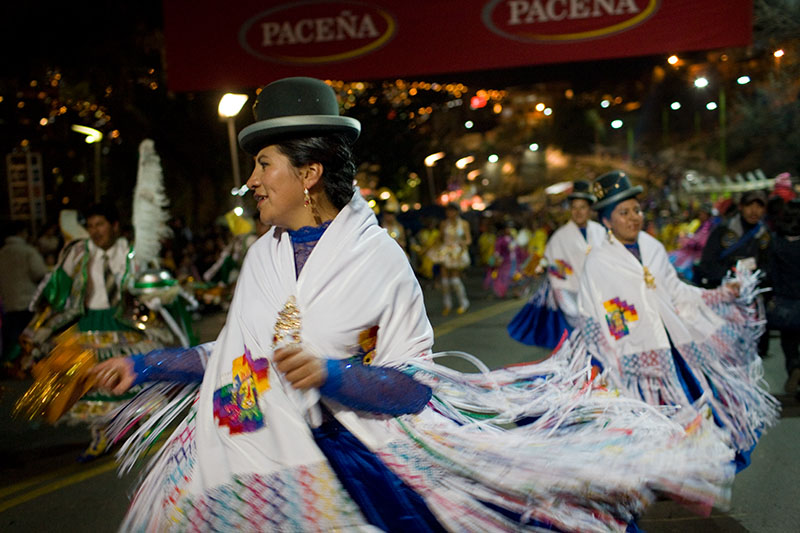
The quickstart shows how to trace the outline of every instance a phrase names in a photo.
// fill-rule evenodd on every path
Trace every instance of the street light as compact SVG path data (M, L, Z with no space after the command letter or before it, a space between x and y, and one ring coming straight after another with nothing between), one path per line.
M86 135L85 142L88 144L92 144L101 141L103 138L103 133L97 129L81 125L72 125L70 130Z
M434 184L433 168L438 161L445 157L445 152L436 152L425 157L424 162L427 171L428 179L429 193L432 205L436 203L436 194Z
M234 184L236 189L241 189L241 181L238 154L237 152L235 128L235 118L241 110L249 97L244 94L225 93L219 102L218 111L220 117L226 119L227 124L230 150L233 172Z
M94 144L94 202L99 204L101 195L101 155L102 149L101 142L103 138L103 133L97 129L81 125L72 125L71 130L86 136L84 140L88 144Z
M459 170L463 170L467 167L466 166L473 162L474 162L474 156L470 155L462 158L456 161L455 165Z

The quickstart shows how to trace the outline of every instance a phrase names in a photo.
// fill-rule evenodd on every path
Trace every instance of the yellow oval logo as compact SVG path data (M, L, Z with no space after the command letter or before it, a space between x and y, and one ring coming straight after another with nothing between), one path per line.
M654 15L659 10L660 0L493 0L484 7L482 15L484 24L493 32L507 38L524 42L553 43L579 41L600 38L631 29Z
M247 52L263 60L293 64L318 64L342 61L369 53L385 45L395 34L397 25L394 17L382 9L358 2L336 2L311 0L278 6L262 12L245 22L239 33L239 42Z

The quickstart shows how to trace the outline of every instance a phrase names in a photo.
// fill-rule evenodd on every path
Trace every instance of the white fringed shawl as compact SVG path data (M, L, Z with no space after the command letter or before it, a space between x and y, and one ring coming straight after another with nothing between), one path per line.
M641 254L641 263L616 239L607 239L589 255L581 282L578 300L583 326L581 334L586 336L590 351L609 371L608 376L621 388L651 404L668 404L698 408L708 402L731 434L737 449L746 449L755 444L761 431L774 422L777 414L777 401L760 387L761 362L756 352L759 324L757 316L747 314L724 288L709 291L694 287L680 281L661 243L646 233L639 232L638 243ZM671 352L670 339L692 370L706 394L692 406L681 386Z
M197 436L197 467L192 489L208 488L228 481L232 475L250 472L266 473L288 466L324 460L310 433L306 418L316 420L318 391L301 394L285 383L271 361L276 320L290 298L294 297L300 316L300 338L304 347L324 358L343 358L351 356L358 345L359 333L375 325L379 325L375 365L392 366L429 351L432 344L432 330L425 313L422 293L402 250L378 225L373 213L358 192L324 232L296 280L293 248L288 233L272 230L253 245L247 255L224 330L220 335L206 372L198 403ZM269 389L259 396L258 404L266 426L252 433L229 434L228 428L219 426L213 411L213 392L232 382L232 362L243 355L246 346L254 359L269 359ZM384 442L380 420L367 420L347 409L337 408L335 415L363 442L375 448Z
M548 280L553 291L559 307L571 325L575 327L578 321L577 296L580 278L588 253L600 244L605 236L605 230L603 226L591 220L587 222L587 235L585 240L577 224L571 220L556 230L548 241L545 251L544 256L548 264Z

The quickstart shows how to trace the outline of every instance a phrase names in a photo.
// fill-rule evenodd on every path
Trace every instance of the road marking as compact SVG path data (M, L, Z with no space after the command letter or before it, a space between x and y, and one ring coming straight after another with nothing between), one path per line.
M76 484L114 469L118 465L109 457L104 463L95 465L87 469L53 481L45 485L4 502L0 503L0 513L12 508L70 485ZM474 311L460 315L434 328L434 338L444 336L456 330L515 308L520 307L520 300L508 300ZM12 494L22 491L58 476L62 475L63 471L43 475L0 489L0 499Z
M109 460L105 463L94 466L84 471L73 474L53 482L0 504L0 513L21 504L58 490L64 487L75 484L104 473L117 467L116 463L112 460ZM21 486L35 484L36 482L31 480L13 485L3 490L5 491L16 492L23 489Z
M41 484L55 478L69 475L75 472L79 469L84 470L86 467L77 463L67 467L56 469L44 474L36 476L6 487L0 488L0 499L5 498L15 493L28 488L28 487ZM111 458L107 458L102 462L107 462Z
M455 330L475 323L512 309L519 308L523 305L520 301L515 299L501 302L484 308L480 310L466 313L444 323L434 328L434 339L447 334Z

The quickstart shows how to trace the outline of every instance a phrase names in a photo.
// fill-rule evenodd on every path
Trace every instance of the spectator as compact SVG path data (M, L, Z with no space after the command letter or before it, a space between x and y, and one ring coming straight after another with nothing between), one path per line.
M785 359L788 378L785 384L785 392L792 394L796 393L800 384L800 277L798 277L798 264L800 264L800 200L795 199L786 204L770 243L768 269L772 283L774 295L767 308L767 314L769 326L780 331L780 340Z
M763 191L755 190L743 193L739 203L739 212L727 221L717 226L711 233L703 250L700 261L695 270L694 280L703 288L714 288L719 286L726 272L737 264L738 260L749 259L753 269L765 266L767 250L769 242L769 232L763 220L766 211L767 199Z
M36 245L48 266L54 266L57 260L59 251L63 245L59 230L58 224L50 224L37 240Z
M9 224L10 231L5 240L5 244L0 250L0 300L3 304L4 312L2 319L3 349L3 361L13 361L20 353L18 341L19 336L34 314L27 309L36 291L37 285L49 272L39 251L27 242L28 236L27 223L16 221Z

